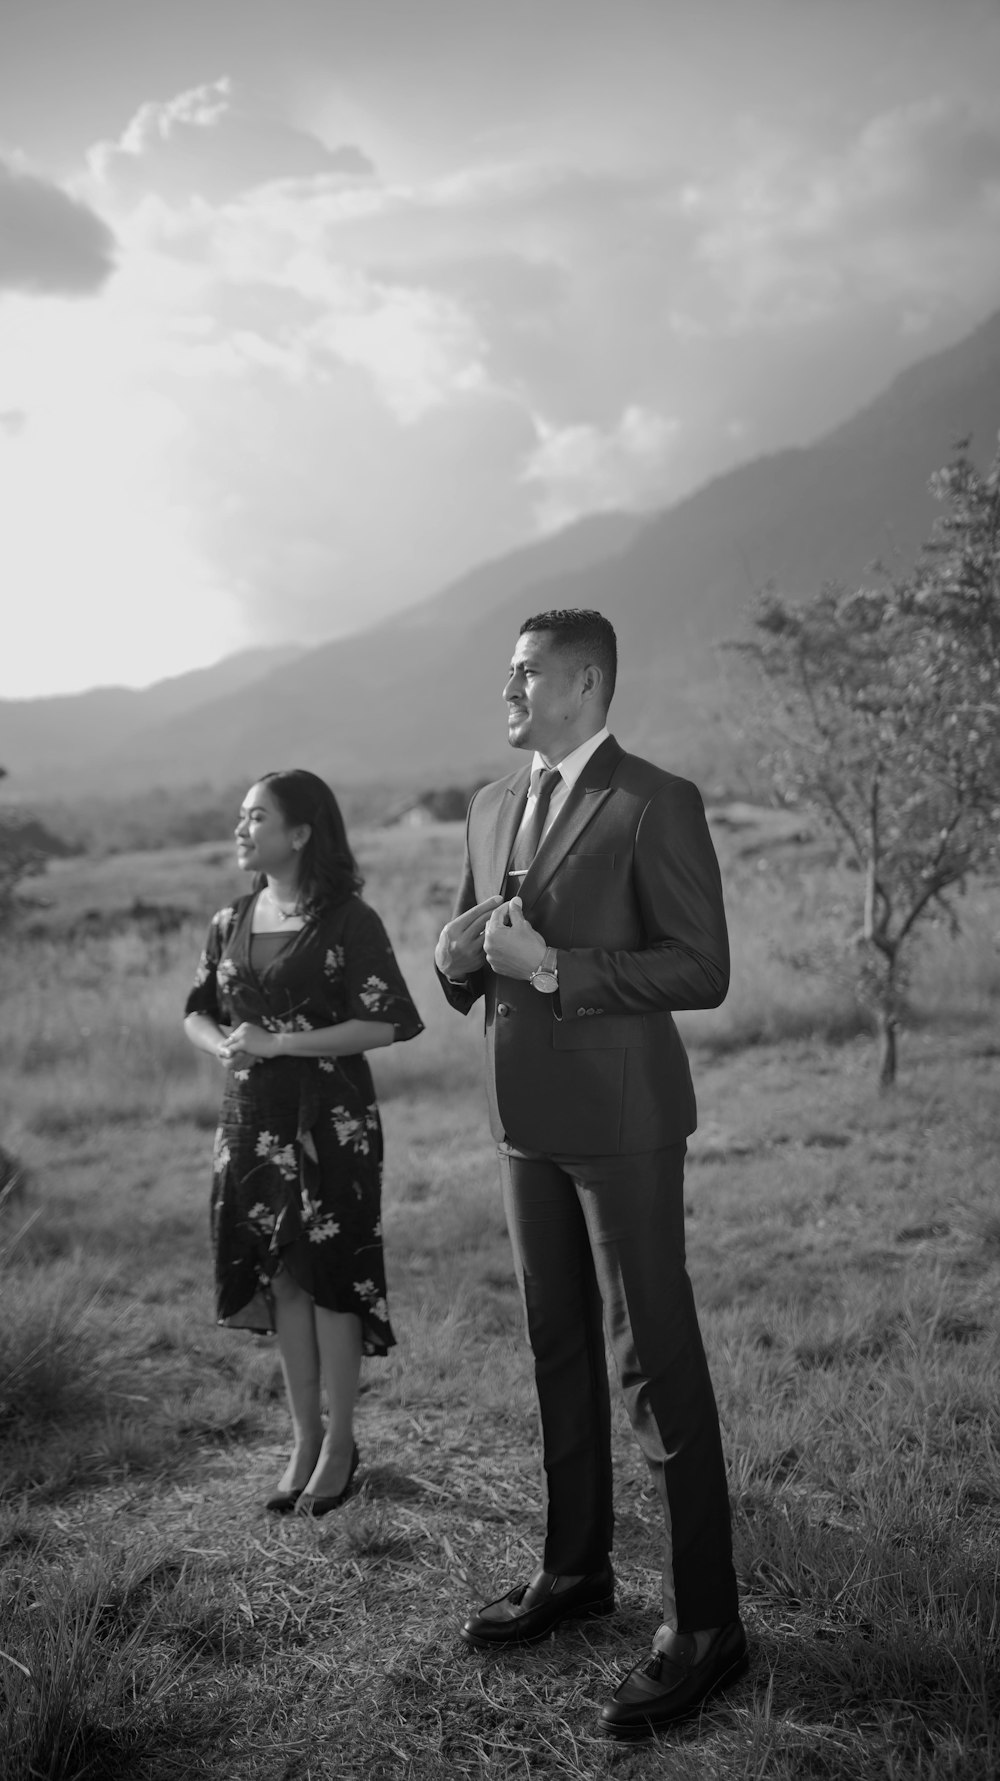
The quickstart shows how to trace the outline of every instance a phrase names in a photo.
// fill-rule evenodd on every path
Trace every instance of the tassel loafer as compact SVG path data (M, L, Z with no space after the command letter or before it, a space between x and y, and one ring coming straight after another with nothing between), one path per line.
M563 1620L611 1614L614 1609L614 1576L609 1564L602 1572L585 1576L560 1591L555 1588L558 1579L552 1576L547 1589L542 1590L543 1577L519 1585L469 1618L461 1629L461 1638L475 1649L490 1649L529 1643L542 1639ZM531 1601L524 1603L530 1591Z
M700 1659L696 1658L694 1637L675 1653L654 1649L650 1657L634 1667L602 1710L597 1729L604 1736L636 1742L650 1737L660 1730L694 1714L710 1696L734 1683L748 1668L748 1646L743 1626L738 1619L717 1629Z

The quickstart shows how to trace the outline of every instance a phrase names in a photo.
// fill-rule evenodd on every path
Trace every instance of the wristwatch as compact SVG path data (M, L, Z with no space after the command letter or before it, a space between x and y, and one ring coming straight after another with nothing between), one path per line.
M535 989L544 994L553 994L558 988L558 956L555 948L547 947L540 964L530 975L529 982Z

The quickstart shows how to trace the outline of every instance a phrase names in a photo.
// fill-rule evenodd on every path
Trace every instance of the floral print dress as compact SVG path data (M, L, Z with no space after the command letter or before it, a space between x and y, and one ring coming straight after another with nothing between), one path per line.
M282 1266L320 1307L360 1316L364 1354L383 1356L395 1341L388 1319L380 1211L382 1136L371 1073L364 1054L340 1057L239 1058L229 1064L214 1152L211 1216L219 1323L266 1331L274 1328L269 1281ZM271 937L251 934L255 893L215 913L184 1013L204 1013L226 1027L246 1021L273 1032L315 1030L356 1018L392 1023L397 1040L415 1037L423 1028L378 915L357 896L308 918L302 927L262 947Z

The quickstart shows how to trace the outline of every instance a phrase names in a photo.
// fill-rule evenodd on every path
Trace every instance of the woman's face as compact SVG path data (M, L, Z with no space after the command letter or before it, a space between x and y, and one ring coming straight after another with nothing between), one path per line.
M297 870L299 854L310 834L309 825L288 826L281 810L266 783L257 783L250 788L241 808L235 830L238 863L242 869L256 873L264 873L281 878L294 874Z

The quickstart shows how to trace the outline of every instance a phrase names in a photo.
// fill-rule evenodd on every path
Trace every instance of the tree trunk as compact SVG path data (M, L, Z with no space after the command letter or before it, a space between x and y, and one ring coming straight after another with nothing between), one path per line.
M880 1021L880 1031L882 1046L879 1082L880 1090L884 1092L894 1087L896 1081L897 1061L897 1040L898 1020L892 1012L883 1011Z

